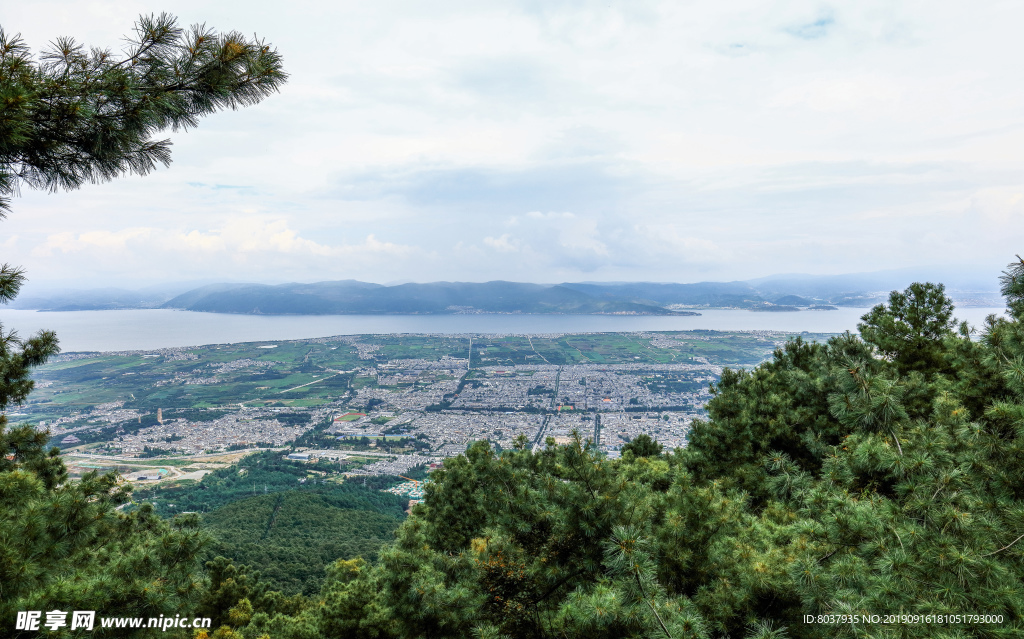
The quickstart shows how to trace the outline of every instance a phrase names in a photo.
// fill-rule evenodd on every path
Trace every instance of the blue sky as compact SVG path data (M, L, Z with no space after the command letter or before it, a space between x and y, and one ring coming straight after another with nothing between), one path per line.
M448 280L591 281L635 280L680 281L743 279L778 273L846 273L910 267L961 268L995 275L1024 245L1024 42L1017 32L1024 10L1015 3L892 2L535 2L288 2L166 2L94 1L22 3L3 9L0 24L38 49L60 34L115 49L139 13L168 10L182 21L257 34L279 47L292 78L281 93L252 108L210 116L196 130L175 134L171 168L59 195L25 191L0 227L0 260L24 265L35 285L136 285L175 280L313 281L351 278L379 282Z

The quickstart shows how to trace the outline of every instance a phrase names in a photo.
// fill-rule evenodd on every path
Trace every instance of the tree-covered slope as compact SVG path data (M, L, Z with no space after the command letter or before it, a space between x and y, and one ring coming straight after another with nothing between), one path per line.
M163 307L197 311L228 313L287 314L440 314L470 311L504 313L610 313L667 314L671 312L652 302L598 297L568 287L498 281L482 283L452 282L414 283L386 286L349 281L305 284L259 285L213 285L190 291L166 302Z
M235 502L262 494L297 491L304 494L325 496L337 507L376 511L394 517L403 517L407 500L379 490L398 478L382 477L370 477L356 481L342 481L342 471L337 464L327 462L312 464L284 459L285 452L269 450L249 455L236 464L209 473L196 483L172 484L137 490L133 499L138 503L151 503L158 513L166 517L185 512L208 513Z
M297 490L253 497L232 503L203 516L203 526L216 538L211 551L242 564L258 566L263 577L273 589L289 593L313 594L318 591L327 566L336 560L360 557L371 561L375 560L380 546L393 539L393 532L401 522L401 518L368 510L360 510L343 507L346 501L323 494L308 494Z

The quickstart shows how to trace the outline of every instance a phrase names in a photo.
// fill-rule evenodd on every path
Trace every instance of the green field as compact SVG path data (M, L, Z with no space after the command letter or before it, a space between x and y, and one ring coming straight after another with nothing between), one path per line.
M347 413L347 414L337 417L335 421L349 422L358 420L361 417L365 417L365 414L361 413Z

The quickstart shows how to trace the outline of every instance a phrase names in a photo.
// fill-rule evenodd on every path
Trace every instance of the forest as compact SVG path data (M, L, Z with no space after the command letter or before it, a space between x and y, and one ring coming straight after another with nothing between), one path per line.
M369 477L359 481L341 481L341 470L338 464L324 461L312 464L285 460L281 451L265 451L247 456L237 464L212 471L196 483L181 483L136 490L132 496L137 503L150 503L161 516L171 516L184 512L207 513L240 500L259 495L295 490L323 495L340 507L376 511L397 517L404 517L405 502L394 495L382 493L379 489L402 480L392 477Z
M327 566L340 558L362 557L371 562L376 561L379 547L393 539L393 533L404 517L404 513L395 514L362 508L352 508L352 499L321 491L310 492L293 490L247 498L217 509L203 517L203 526L216 540L210 549L212 554L226 557L238 563L259 566L268 587L289 595L300 594L315 596L320 590Z
M312 464L286 460L280 451L264 451L244 457L239 463L213 471L197 482L183 482L133 491L129 512L147 505L164 518L190 512L201 514L202 528L212 537L207 556L222 556L235 562L260 566L264 584L270 589L289 595L314 595L319 590L327 565L339 558L361 557L375 562L379 547L392 539L394 531L404 518L407 499L380 490L401 480L397 477L379 476L343 481L339 465L323 462Z
M1010 316L990 318L977 334L957 320L941 285L914 284L864 315L857 334L843 334L819 343L793 338L756 369L723 372L708 408L708 419L695 424L685 449L666 450L642 437L626 446L620 459L608 460L583 438L533 451L524 438L500 453L480 441L433 473L424 498L399 525L401 506L350 481L335 486L326 472L317 484L298 482L315 467L291 465L269 454L251 456L244 467L217 471L186 492L154 494L159 512L206 511L163 519L147 504L123 513L114 507L132 498L114 477L90 474L78 482L66 482L60 458L47 452L42 435L24 427L4 430L1 582L18 584L4 595L1 614L53 606L169 614L206 611L216 618L214 637L376 637L705 637L1017 637L1024 623L1024 260L1011 264L1001 281ZM132 575L112 585L109 574ZM265 577L246 565L269 567Z

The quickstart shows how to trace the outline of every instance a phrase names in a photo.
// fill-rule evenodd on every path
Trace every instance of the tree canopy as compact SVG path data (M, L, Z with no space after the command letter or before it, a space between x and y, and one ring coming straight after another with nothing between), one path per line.
M45 190L75 189L87 182L102 182L130 173L145 175L161 164L170 165L170 140L152 138L163 129L182 130L196 126L201 117L225 108L235 109L256 103L279 89L286 79L279 53L264 41L248 38L237 32L219 33L202 25L181 29L172 15L141 16L127 40L127 48L122 57L105 48L88 48L70 38L59 38L36 59L21 38L0 31L0 217L9 209L10 198L21 185Z

